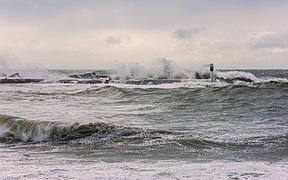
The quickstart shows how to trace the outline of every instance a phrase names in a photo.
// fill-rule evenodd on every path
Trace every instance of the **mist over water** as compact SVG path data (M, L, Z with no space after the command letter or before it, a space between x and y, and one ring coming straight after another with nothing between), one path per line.
M3 77L12 75L16 73L18 73L21 77L28 78L34 78L45 79L49 78L48 70L40 65L32 64L25 64L21 63L15 58L7 56L1 56L0 54L0 78Z

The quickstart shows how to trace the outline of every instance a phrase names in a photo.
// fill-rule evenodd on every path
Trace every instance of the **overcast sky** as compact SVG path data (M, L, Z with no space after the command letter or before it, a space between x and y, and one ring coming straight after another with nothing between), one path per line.
M178 66L187 68L212 62L219 68L288 68L288 0L283 0L0 0L0 62L15 61L25 64L39 64L50 69L96 69L111 68L116 63L135 63L146 64L156 59L165 58L174 61Z

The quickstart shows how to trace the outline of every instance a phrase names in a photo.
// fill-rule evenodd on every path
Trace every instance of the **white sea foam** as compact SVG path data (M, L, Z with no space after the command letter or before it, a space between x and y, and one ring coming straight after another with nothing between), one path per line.
M216 87L221 87L229 85L228 83L217 81L212 81L209 79L186 79L181 82L170 83L166 83L154 85L153 84L149 85L144 85L130 84L120 83L102 84L97 84L97 87L114 86L114 87L123 88L127 88L132 89L136 88L147 89L155 89L153 88L162 89L169 89L182 88L180 87L187 88L197 88Z
M269 77L263 77L265 78L260 78L259 77L258 82L265 82L263 83L268 82L272 82L270 81L275 82L288 82L288 79L287 78L283 78Z
M242 71L227 71L225 72L217 71L216 74L217 77L227 79L231 79L240 78L251 79L252 81L256 81L259 79L256 76L251 73Z
M65 157L60 152L41 155L31 152L22 152L19 150L16 152L5 152L2 147L1 153L2 157L0 161L2 165L0 177L2 179L89 179L161 179L243 179L259 179L268 180L272 179L287 180L287 170L288 164L280 162L273 163L257 162L241 162L215 161L204 163L197 162L193 163L177 161L157 161L131 162L109 163L98 161L91 159L85 159L84 157L75 159L72 155L66 154ZM56 159L54 154L58 155Z

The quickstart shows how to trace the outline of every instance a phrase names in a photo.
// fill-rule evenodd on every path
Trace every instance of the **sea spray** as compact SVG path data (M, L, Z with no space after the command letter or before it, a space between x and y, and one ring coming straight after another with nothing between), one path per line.
M164 59L158 59L154 61L147 66L144 66L139 63L129 63L131 64L120 63L115 67L116 75L114 76L118 76L121 79L141 79L145 78L158 79L177 79L184 78L186 79L190 77L189 71L179 68L174 61L163 58Z
M18 73L20 77L25 78L45 79L49 78L49 74L46 68L45 69L42 65L36 64L28 64L22 63L17 60L17 58L6 55L7 56L0 56L0 75L4 77L8 77L14 74Z

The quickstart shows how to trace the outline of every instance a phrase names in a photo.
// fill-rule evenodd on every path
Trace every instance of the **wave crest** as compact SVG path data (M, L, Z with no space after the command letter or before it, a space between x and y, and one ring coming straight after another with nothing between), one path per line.
M71 125L65 125L58 122L53 122L43 121L39 122L35 121L31 121L24 119L16 117L5 115L0 115L0 139L3 141L20 141L29 142L27 141L37 142L48 141L52 139L57 136L61 136L62 133L68 132L72 130L76 125L77 124Z
M170 132L163 131L157 130L150 130L146 131L140 128L134 128L118 126L101 122L85 124L73 123L75 124L64 124L59 122L37 121L31 121L21 118L5 115L0 115L0 141L5 142L42 142L53 141L57 142L62 141L71 141L82 144L89 139L93 141L88 143L93 143L105 140L110 142L116 141L120 139L124 140L125 138L132 139L136 138L138 142L141 141L152 134L169 134Z

